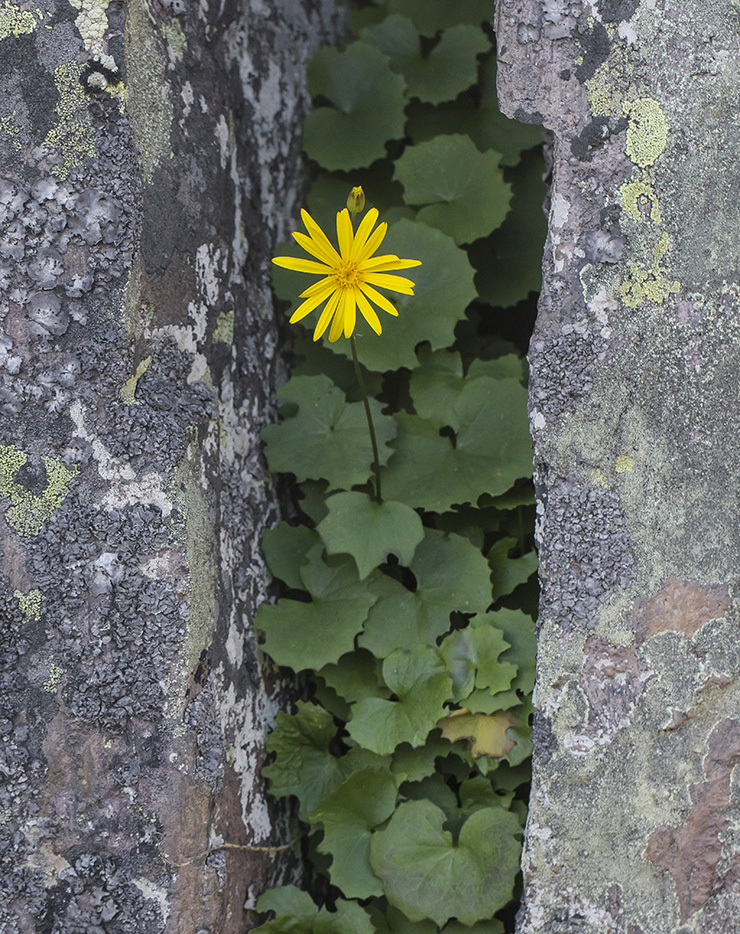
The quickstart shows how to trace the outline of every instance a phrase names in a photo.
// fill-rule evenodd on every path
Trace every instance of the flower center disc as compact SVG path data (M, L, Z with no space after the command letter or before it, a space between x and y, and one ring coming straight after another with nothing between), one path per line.
M356 288L361 284L363 280L356 263L343 264L337 268L334 274L334 278L338 287L343 289Z

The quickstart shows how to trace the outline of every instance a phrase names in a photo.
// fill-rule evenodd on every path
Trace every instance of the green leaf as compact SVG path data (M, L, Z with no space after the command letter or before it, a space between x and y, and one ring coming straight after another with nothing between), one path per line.
M325 666L318 672L326 684L351 703L366 697L389 697L389 692L382 679L382 661L366 650L360 649L341 656L337 663Z
M327 479L331 488L346 488L366 482L371 475L372 453L363 403L347 403L344 394L325 376L295 376L277 391L278 398L297 407L297 413L276 425L269 425L262 429L261 436L265 443L268 462L272 472L292 472L299 481L309 479ZM381 414L382 406L376 399L370 399L381 463L386 463L391 453L387 444L395 435L395 423L392 418Z
M317 849L333 857L330 872L331 882L349 897L363 899L384 894L381 883L373 873L370 864L370 842L372 831L394 812L397 797L396 780L387 771L367 769L353 774L310 815L311 824L322 823L324 828L324 838Z
M429 646L419 645L411 649L398 650L390 654L383 664L383 677L390 690L399 698L395 701L378 698L367 698L356 702L348 729L353 741L379 755L388 755L401 743L406 742L413 746L421 745L444 711L444 702L450 697L451 681L436 651Z
M437 637L450 630L450 613L483 613L491 603L489 567L479 550L466 539L455 535L446 536L436 530L426 529L424 539L418 547L410 567L416 580L417 589L414 593L386 575L380 576L370 585L370 591L378 595L378 602L368 616L364 631L357 642L379 657L386 657L395 649L408 647L419 643L433 645Z
M438 649L445 662L453 680L453 699L457 702L463 701L474 689L487 690L492 694L506 690L510 685L517 672L516 666L499 660L499 656L509 647L500 630L491 624L490 617L484 616L474 620L464 629L455 631L445 638Z
M454 447L449 437L441 436L436 425L414 416L396 414L400 430L395 442L395 452L382 476L383 491L389 498L431 511L444 512L457 504L476 503L482 494L499 495L509 489L518 478L532 476L532 450L526 414L527 392L517 379L494 380L488 377L466 381L455 403L459 427Z
M396 747L393 756L391 768L394 773L405 781L416 782L433 774L435 770L436 759L448 756L452 750L451 744L441 736L440 731L436 731L426 738L424 746L414 747L407 743L403 743Z
M387 5L389 12L396 13L409 17L422 35L432 37L440 30L462 23L478 26L483 23L491 23L493 19L493 5L490 0L429 0L388 0Z
M305 526L293 526L284 521L274 528L265 530L260 544L269 569L273 576L282 580L291 589L302 589L304 585L299 573L302 566L306 561L308 551L318 542L318 534Z
M522 831L516 816L500 807L487 808L473 813L463 825L456 846L450 832L443 829L445 814L429 801L410 801L399 806L385 829L374 834L371 846L371 858L373 869L383 882L387 900L414 921L431 918L440 926L453 917L467 926L489 917L505 905L512 895L518 867L520 845L514 836Z
M317 528L329 554L348 553L354 558L361 578L366 578L375 567L386 561L389 554L395 554L404 565L412 561L416 547L424 536L423 526L417 513L410 507L402 503L385 501L379 504L371 500L364 492L341 492L327 499L328 515Z
M362 39L372 44L389 57L392 69L403 74L408 84L408 95L430 103L437 103L452 100L461 92L476 82L478 69L477 56L491 49L490 42L479 27L463 24L453 26L442 33L440 40L426 56L422 55L419 34L410 19L396 15L391 15L379 24L367 27L361 33Z
M256 902L258 911L263 912L271 911L275 913L275 919L257 927L255 931L266 934L312 934L314 921L318 913L317 907L309 895L292 885L274 887L260 895Z
M312 96L326 98L335 106L314 108L304 120L303 144L307 155L328 170L349 170L368 166L377 159L386 158L386 142L404 137L405 80L391 70L388 58L371 45L363 42L353 42L342 52L332 47L324 47L315 54L308 67L308 88Z
M354 648L354 638L361 629L369 609L378 598L358 579L354 563L350 558L342 556L322 559L322 547L316 546L309 553L307 563L300 570L304 588L311 594L312 599L310 603L283 598L276 604L262 604L257 612L254 624L266 637L262 648L277 664L289 666L297 671L309 668L319 669L330 663L337 662L340 656Z
M465 308L478 295L473 285L473 271L468 261L466 252L457 247L452 239L439 231L414 221L402 220L391 225L379 250L406 258L420 259L423 265L409 270L407 275L415 284L414 296L392 295L393 302L400 317L383 320L383 333L380 337L367 328L356 333L357 357L368 370L381 372L406 367L413 370L419 364L414 350L419 343L428 342L433 350L453 344L455 325L465 317ZM336 352L350 356L349 342L340 340L330 346Z
M463 364L459 353L446 350L431 352L423 347L419 354L421 365L410 376L410 391L417 414L441 428L447 424L457 430L461 424L461 413L457 408L464 398L463 391L472 380L483 377L498 379L513 378L521 380L523 376L523 360L514 354L490 360L474 359L469 366L467 376L463 377Z
M417 213L417 220L439 229L453 237L458 244L468 243L487 235L500 226L508 212L511 198L511 186L504 181L499 165L499 155L492 151L481 153L466 135L440 136L406 149L396 162L395 176L404 185L404 199L407 204L426 205Z
M509 551L518 544L517 539L513 538L504 538L495 543L488 553L488 560L492 568L493 596L494 601L505 595L509 594L518 586L523 583L538 569L538 559L536 551L531 551L517 558L509 558Z
M369 916L358 903L337 898L334 911L330 912L325 908L318 909L309 896L293 886L281 886L269 890L257 899L257 908L260 912L273 911L276 915L275 919L253 929L260 934L376 934Z
M476 283L482 299L495 307L507 308L528 297L531 292L538 292L541 287L542 260L548 221L542 209L547 190L543 180L544 164L540 149L525 154L521 165L511 173L513 194L510 213L501 227L485 240L473 245L470 252L471 259L477 270Z
M267 738L265 748L268 753L275 753L275 762L262 768L262 775L270 780L270 792L275 797L296 796L300 802L299 815L303 820L357 768L365 768L369 763L353 752L337 759L329 751L330 744L336 738L337 728L332 715L320 707L300 700L296 706L296 712L293 716L279 710L275 727Z
M537 648L534 621L526 614L518 610L504 608L488 615L489 620L501 630L506 641L511 646L501 656L501 660L517 666L517 674L511 688L516 688L526 696L531 695L535 682L535 668Z
M464 925L457 921L451 921L443 930L443 934L504 934L505 930L503 923L497 919L493 919L480 922L471 926Z

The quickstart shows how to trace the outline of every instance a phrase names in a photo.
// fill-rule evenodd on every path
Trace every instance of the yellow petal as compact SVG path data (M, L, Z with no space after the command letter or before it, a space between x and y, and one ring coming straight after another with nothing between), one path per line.
M327 249L324 244L320 243L305 235L299 232L294 232L292 235L298 244L307 252L331 266L338 265L341 261L339 256L333 248Z
M337 290L329 300L321 315L314 331L313 340L318 341L323 334L336 310L339 300L340 294Z
M356 297L357 303L364 318L376 334L382 334L382 327L379 319L375 311L370 304L365 296L362 292L358 291Z
M345 293L346 297L344 303L343 315L344 323L344 336L347 338L351 337L354 331L356 320L356 295L360 294L358 289L348 289Z
M350 259L354 259L357 257L364 246L378 217L379 211L374 208L367 212L360 224L354 238Z
M421 261L406 259L401 259L394 255L382 255L369 258L364 261L362 265L363 270L374 271L373 272L399 270L409 268L421 265Z
M367 284L363 284L361 287L362 292L372 301L385 311L394 316L398 316L398 312L386 297Z
M305 301L294 311L289 320L291 324L299 321L306 317L309 314L329 296L320 294L320 293L309 298Z
M343 331L343 313L344 295L340 301L339 306L333 319L329 333L329 342L335 342L340 337Z
M313 240L318 244L334 255L338 257L336 251L327 236L319 225L308 213L305 209L301 209L301 216L307 231Z
M281 267L300 272L313 273L325 275L331 273L331 269L329 266L305 259L290 257L274 257L271 262Z
M376 251L383 239L387 230L388 225L384 222L377 227L369 237L367 241L355 258L357 263L361 264Z
M405 294L413 295L414 282L404 277L375 272L364 274L364 280L370 284Z
M326 277L314 283L301 292L299 297L303 298L310 297L324 291L325 295L327 295L337 287L333 277Z
M340 250L341 258L347 262L352 248L353 238L352 224L348 210L346 208L337 213L337 233Z

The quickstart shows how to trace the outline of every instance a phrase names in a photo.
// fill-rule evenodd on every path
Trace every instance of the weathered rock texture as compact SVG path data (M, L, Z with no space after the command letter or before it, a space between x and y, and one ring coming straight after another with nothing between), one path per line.
M237 933L251 925L255 893L289 866L260 851L218 849L206 860L203 852L220 844L285 844L290 830L270 814L257 776L263 740L280 685L264 682L249 621L265 584L258 534L275 509L259 450L258 431L268 414L277 335L266 270L271 247L282 238L300 195L300 125L307 101L303 85L305 60L320 41L335 36L340 24L335 0L148 0L42 0L0 7L0 545L4 556L0 584L0 932Z
M498 0L499 81L503 107L513 116L546 124L555 136L552 194L540 311L531 346L531 418L535 444L543 592L536 700L534 781L524 857L525 887L518 934L587 931L591 934L722 934L737 929L740 900L740 644L737 635L739 573L740 378L740 4L725 0Z

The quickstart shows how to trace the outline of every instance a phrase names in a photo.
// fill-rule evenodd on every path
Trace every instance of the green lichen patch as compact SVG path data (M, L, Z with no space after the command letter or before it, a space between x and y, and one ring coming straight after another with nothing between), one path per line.
M628 272L626 277L620 285L620 293L623 301L629 308L636 308L640 302L646 299L660 305L670 294L679 292L681 287L678 280L669 280L661 266L662 259L670 247L672 238L664 231L654 249L652 266L648 269L633 263L628 264Z
M20 610L25 622L38 621L41 619L41 614L43 599L43 593L37 588L25 593L19 590L14 591L14 596L18 601Z
M66 468L58 458L43 457L47 480L46 486L42 493L33 493L14 479L16 473L27 461L27 455L22 451L13 445L0 445L0 496L10 498L11 504L5 515L6 522L23 537L31 537L39 534L44 524L61 504L69 493L70 484L78 472L78 467Z

